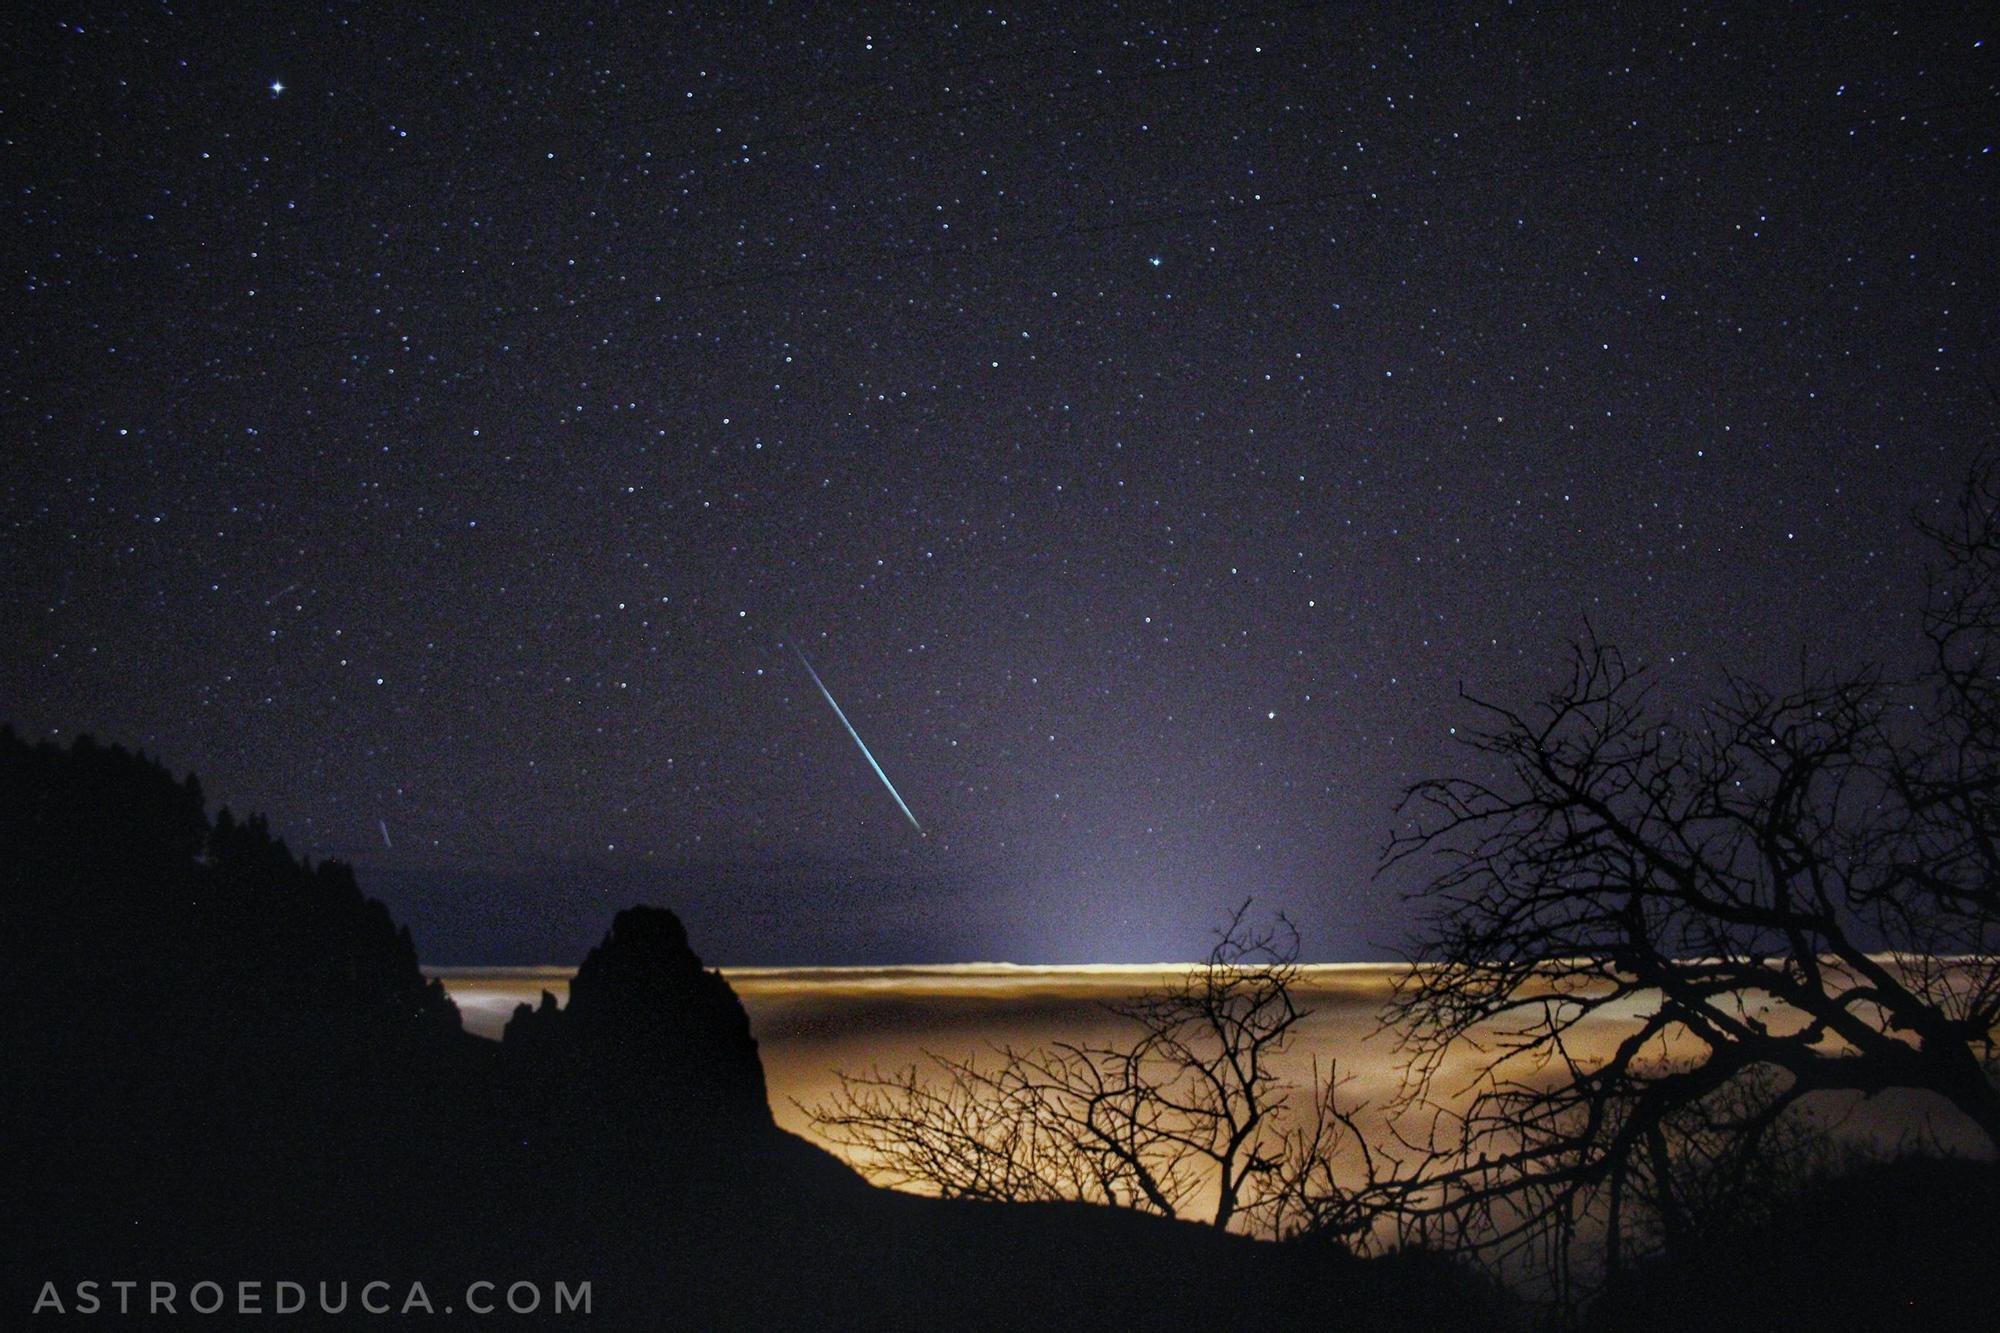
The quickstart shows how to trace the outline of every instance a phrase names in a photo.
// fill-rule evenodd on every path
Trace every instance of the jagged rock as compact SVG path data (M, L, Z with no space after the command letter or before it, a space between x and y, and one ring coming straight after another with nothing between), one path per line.
M706 969L689 945L684 927L671 911L641 905L619 913L608 936L586 958L572 982L568 1007L559 1011L545 992L540 1010L519 1007L505 1032L506 1047L526 1057L553 1061L581 1093L592 1093L636 1111L710 1125L769 1126L771 1119L762 1068L743 1006L719 973Z
M560 1008L553 994L543 989L538 1007L523 1002L517 1005L503 1031L503 1046L513 1058L548 1059L562 1039Z

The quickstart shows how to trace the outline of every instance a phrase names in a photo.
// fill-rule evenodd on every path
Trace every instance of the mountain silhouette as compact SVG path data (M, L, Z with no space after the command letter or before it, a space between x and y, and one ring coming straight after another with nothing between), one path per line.
M539 1009L521 1004L503 1034L503 1057L515 1066L520 1077L544 1079L551 1093L569 1092L612 1111L641 1105L649 1116L671 1117L678 1128L690 1131L717 1124L769 1128L771 1119L763 1072L744 1008L720 973L704 969L676 915L664 909L640 905L618 913L608 936L588 954L572 980L568 1006L559 1009L546 991Z
M1429 1255L1360 1262L1333 1245L1271 1245L1172 1220L1080 1204L1005 1205L929 1199L877 1189L829 1154L774 1127L748 1018L724 978L703 966L673 912L651 905L621 911L575 975L569 1006L521 1006L498 1043L465 1034L449 997L420 971L415 944L341 864L297 858L259 817L206 816L200 785L115 745L29 743L0 727L0 954L8 1080L0 1099L11 1189L0 1253L0 1308L9 1324L51 1287L74 1310L78 1283L200 1283L389 1283L397 1298L418 1283L440 1310L476 1281L590 1284L595 1327L995 1328L1116 1327L1222 1317L1267 1328L1492 1328L1500 1310L1485 1283ZM345 1328L354 1318L309 1307L286 1324Z

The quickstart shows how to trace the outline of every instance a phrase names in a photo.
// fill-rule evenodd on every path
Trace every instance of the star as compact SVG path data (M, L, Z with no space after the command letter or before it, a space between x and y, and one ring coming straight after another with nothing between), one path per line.
M1374 873L1374 832L1356 811L1388 808L1412 776L1456 773L1459 693L1531 688L1587 613L1633 657L1698 675L1747 602L1770 622L1732 668L1779 685L1797 674L1794 621L1831 668L1907 649L1878 624L1922 573L1902 516L1952 502L1940 458L1976 456L1991 425L1959 410L1969 311L1990 306L1980 139L1870 118L1939 78L1976 86L1989 56L1934 22L1839 99L1849 118L1732 79L1733 56L1803 62L1798 88L1838 87L1872 59L1858 30L1796 52L1785 24L1728 25L1729 49L1620 75L1620 116L1686 126L1655 143L1583 102L1541 106L1516 75L1578 58L1560 33L1462 23L1478 61L1422 68L1385 35L1361 36L1354 96L1288 59L1207 67L1237 40L1186 32L1189 78L1135 84L1129 116L1054 97L1012 61L981 67L982 86L1047 153L967 153L957 116L827 121L784 99L796 70L764 25L661 18L664 45L716 51L772 140L700 120L715 149L660 151L649 115L679 63L628 76L615 41L587 25L481 33L480 77L454 79L420 6L267 8L232 44L227 80L312 51L311 105L275 116L241 96L196 99L167 117L89 90L153 76L148 51L47 26L36 52L79 114L37 121L24 205L46 223L21 284L61 318L0 323L0 357L21 379L72 385L20 417L47 493L2 497L0 617L43 627L0 643L0 721L149 745L308 829L354 828L313 852L395 857L449 828L459 847L420 947L465 957L587 948L539 911L568 891L538 870L516 886L523 934L492 924L482 866L691 854L865 866L800 911L797 951L1206 951L1212 907L1276 845L1293 849L1257 903L1309 915L1324 957L1402 933L1388 894L1364 921L1322 883ZM745 703L804 674L762 640L795 633L909 803L965 846L1001 847L1025 885L1071 886L1131 847L1057 825L1125 810L1175 834L1177 855L1140 868L1177 933L1056 937L1048 922L1093 910L1084 888L995 890L977 918L875 930L901 910L860 881L903 874L917 838L809 683L818 718ZM393 854L356 819L382 766L420 754L450 779L407 810ZM1249 841L1210 792L1248 792L1259 767L1337 792L1275 798ZM87 261L89 218L130 218L146 262ZM96 167L106 141L131 158L200 170L202 188ZM1742 107L1770 142L1692 152ZM764 937L715 915L721 957L764 959ZM1089 81L1094 52L1050 50L1046 78ZM1319 20L1287 10L1251 41L1304 40ZM1020 53L1009 35L966 32L960 59ZM535 103L529 135L490 97L495 80ZM304 119L367 105L366 126L309 135ZM479 297L462 320L439 308L460 273ZM326 181L385 181L325 208ZM1506 125L1505 136L1460 134L1471 109ZM281 426L241 416L263 400L292 406ZM860 65L827 69L835 82L902 76ZM641 218L672 242L632 245ZM267 102L298 91L266 72Z

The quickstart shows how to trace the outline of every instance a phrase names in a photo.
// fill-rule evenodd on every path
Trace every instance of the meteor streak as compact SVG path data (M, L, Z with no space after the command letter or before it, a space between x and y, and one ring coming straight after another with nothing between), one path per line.
M922 835L924 830L830 692L821 680L801 650L795 647L795 651L811 678L850 736L859 748L876 775L881 781L912 826Z

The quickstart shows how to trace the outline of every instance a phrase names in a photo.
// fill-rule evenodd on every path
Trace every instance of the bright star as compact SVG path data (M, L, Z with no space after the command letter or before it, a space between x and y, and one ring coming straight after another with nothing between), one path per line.
M1161 266L1163 261L1159 256L1153 256L1148 259L1149 265L1156 268Z
M281 94L285 89L285 85L280 81L274 80L269 86L270 91L274 97Z

